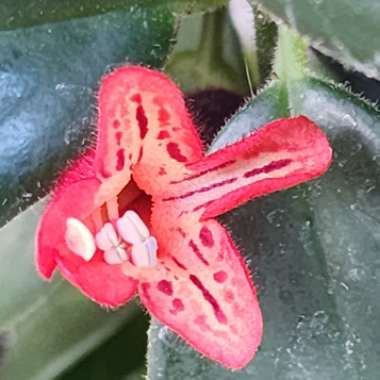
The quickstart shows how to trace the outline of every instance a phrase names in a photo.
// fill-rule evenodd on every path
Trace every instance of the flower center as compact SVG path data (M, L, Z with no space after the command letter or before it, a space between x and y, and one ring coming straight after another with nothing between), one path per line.
M104 207L98 209L84 222L71 217L66 220L65 242L70 251L88 261L92 260L98 248L102 252L105 262L111 265L120 264L124 262L129 261L137 267L151 267L156 265L157 259L157 240L151 235L147 226L137 212L130 210L124 211L128 206L132 206L136 200L143 193L133 184L126 187L129 191L122 191L119 196L107 202ZM96 233L94 235L87 226L90 223L94 224ZM124 213L119 217L120 210ZM142 197L143 203L146 199ZM104 219L109 220L104 223Z

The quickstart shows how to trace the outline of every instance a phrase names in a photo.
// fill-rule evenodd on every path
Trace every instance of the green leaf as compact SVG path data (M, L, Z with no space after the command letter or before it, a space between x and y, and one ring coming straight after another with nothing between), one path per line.
M272 72L272 65L273 55L277 40L277 28L276 24L256 7L252 8L246 0L231 0L229 4L229 10L231 19L238 36L242 50L247 75L252 92L256 93L258 89L262 87L269 77Z
M153 321L149 334L148 372L150 380L167 379L271 380L276 379L327 379L342 380L377 379L380 367L377 353L380 349L380 332L377 326L380 315L378 296L380 289L380 220L378 216L380 196L380 113L376 108L339 86L325 82L307 73L301 41L283 28L280 32L280 44L276 58L276 69L280 77L234 117L230 121L214 143L213 150L235 140L263 124L280 116L304 114L315 121L327 133L334 150L334 162L328 173L316 181L254 201L224 216L221 221L231 230L235 240L248 261L257 287L264 316L264 340L254 360L243 371L231 372L201 357L165 327Z
M310 37L315 47L325 54L329 55L351 67L364 72L367 76L380 78L380 46L378 42L378 21L380 17L380 2L369 0L358 1L354 0L266 0L250 0L261 5L272 14L289 24L299 32Z
M183 18L178 34L177 43L164 69L169 75L181 88L185 93L189 94L206 89L222 89L245 95L248 90L241 53L238 41L225 8L213 12L193 15Z
M147 341L146 331L149 323L147 315L140 311L133 320L128 321L128 323L105 342L73 367L60 376L57 380L81 380L85 379L98 380L127 380L137 379L142 380L145 369L145 356Z
M8 343L7 342L8 337L7 333L3 332L1 332L0 337L0 367L1 367L7 348Z
M105 15L32 28L0 33L0 225L47 193L57 173L67 165L67 161L74 157L87 143L91 134L95 111L96 95L95 90L102 76L113 67L125 63L138 63L160 67L170 50L175 24L173 15L165 6L164 7L136 8L127 12L113 12Z
M0 6L0 30L6 30L18 28L23 28L43 24L71 20L74 18L79 18L93 16L119 10L132 11L137 7L145 7L154 8L157 6L163 6L168 7L173 11L177 13L189 13L195 11L205 11L225 4L227 0L114 0L110 1L90 0L3 0Z
M6 334L6 351L0 371L0 379L5 380L51 380L85 354L101 343L135 315L134 306L125 307L116 312L107 311L87 299L75 288L58 276L50 285L39 278L35 269L33 255L35 230L42 208L39 204L21 214L0 231L0 239L2 244L0 274L0 334Z
M254 13L255 17L256 37L256 43L257 51L258 63L260 78L260 84L264 84L264 81L268 79L272 71L272 62L274 53L274 49L276 44L277 38L277 27L275 23L268 17L258 9L256 8Z

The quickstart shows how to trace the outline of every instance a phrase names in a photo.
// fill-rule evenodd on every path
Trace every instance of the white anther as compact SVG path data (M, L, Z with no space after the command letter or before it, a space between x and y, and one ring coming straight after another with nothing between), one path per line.
M106 223L99 231L96 235L95 238L96 244L98 248L104 251L116 246L119 244L119 240L116 232L112 224L110 223Z
M72 252L81 257L86 261L90 261L93 257L96 251L95 241L91 232L81 221L75 218L69 218L66 220L66 224L65 241L68 247Z
M118 247L113 247L109 249L104 252L104 259L108 264L112 265L116 264L120 264L126 261L127 261L128 257L126 252L124 248L120 246L116 246Z
M143 221L136 212L132 211L126 211L124 215L116 222L117 229L122 238L127 242L133 245L141 243L145 241L150 235L149 231L147 227Z
M120 241L114 227L111 223L106 223L100 230L96 235L95 239L97 247L103 251L104 251L104 260L109 264L119 264L127 260L128 258L127 254Z
M151 267L156 265L157 261L157 242L155 238L151 236L147 227L138 214L133 211L126 211L122 218L116 220L116 231L112 223L106 223L99 231L95 237L97 247L104 252L104 260L109 264L120 264L128 260L128 255L125 247L120 237L125 241L132 245L130 252L130 258L134 265L138 267Z
M152 267L156 265L157 261L157 240L152 236L150 236L143 242L132 245L131 257L133 264L139 267Z

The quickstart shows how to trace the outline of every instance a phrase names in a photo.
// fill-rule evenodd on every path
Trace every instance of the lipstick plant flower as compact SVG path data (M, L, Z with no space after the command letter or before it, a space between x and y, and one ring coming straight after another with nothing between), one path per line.
M39 225L36 240L36 265L44 279L50 279L55 269L92 300L106 307L115 308L125 304L137 294L150 314L166 325L202 354L233 370L243 367L252 359L261 341L263 328L262 317L255 289L247 267L226 229L214 218L251 199L293 186L321 175L327 170L331 160L331 149L322 131L304 116L271 122L238 142L205 156L199 137L185 106L182 93L165 75L142 67L129 66L120 68L105 77L100 86L96 145L61 175Z

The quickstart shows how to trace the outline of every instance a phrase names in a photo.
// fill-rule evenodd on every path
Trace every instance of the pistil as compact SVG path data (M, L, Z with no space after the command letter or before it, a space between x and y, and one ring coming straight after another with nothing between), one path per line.
M107 263L111 265L116 264L120 264L124 262L128 259L127 253L124 245L120 239L114 227L111 223L106 223L96 235L95 239L97 247L104 252L104 258Z

